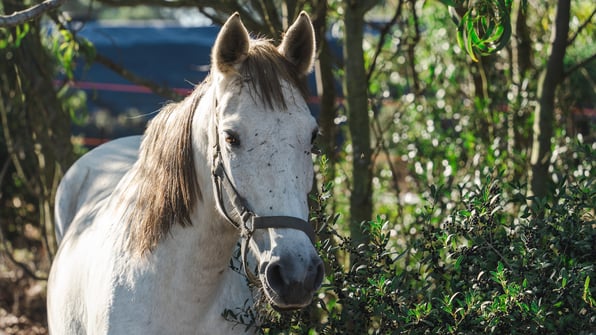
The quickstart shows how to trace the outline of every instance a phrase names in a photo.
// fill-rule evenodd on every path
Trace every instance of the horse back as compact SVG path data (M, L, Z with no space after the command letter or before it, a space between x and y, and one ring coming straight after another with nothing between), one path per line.
M137 159L141 136L130 136L108 142L92 150L84 155L71 166L61 181L56 194L55 209L55 231L58 243L60 243L74 219L81 211L92 209L100 202L109 196L123 176L132 166Z

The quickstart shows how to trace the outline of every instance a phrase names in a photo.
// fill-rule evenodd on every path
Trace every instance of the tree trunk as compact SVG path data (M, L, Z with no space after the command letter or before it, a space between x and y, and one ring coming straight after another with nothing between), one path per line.
M318 55L318 61L315 67L315 73L317 80L317 95L320 99L320 113L318 118L320 137L319 141L322 153L325 154L328 160L328 167L327 171L323 171L325 181L333 181L335 178L335 164L337 161L337 134L338 128L335 122L337 115L335 78L333 73L334 63L332 52L326 39L328 6L326 0L322 0L317 2L313 20L313 25L315 29L317 37Z
M566 50L568 44L567 39L569 30L570 10L570 0L562 0L558 2L556 17L553 26L553 40L546 69L541 75L538 84L538 90L537 94L539 102L535 110L533 129L533 139L529 175L529 195L541 198L547 197L551 182L548 171L551 155L551 141L553 132L554 114L554 103L556 90L563 77L563 62Z
M512 39L510 57L511 71L510 88L509 92L512 98L510 101L510 108L507 114L507 149L509 158L507 163L511 178L519 180L527 173L527 165L520 163L519 158L521 154L529 149L529 141L528 136L531 132L527 129L526 122L530 115L530 110L527 103L525 95L530 89L526 83L529 81L529 72L532 67L532 55L531 40L527 23L527 10L522 9L522 2L525 0L518 0L514 3L511 16L512 18L512 24L515 28L515 35Z
M370 124L368 109L368 85L364 62L363 41L364 15L371 7L371 1L344 1L344 71L343 86L352 146L352 187L350 201L350 231L353 242L357 244L365 242L367 239L361 228L361 222L370 220L372 215L372 184Z

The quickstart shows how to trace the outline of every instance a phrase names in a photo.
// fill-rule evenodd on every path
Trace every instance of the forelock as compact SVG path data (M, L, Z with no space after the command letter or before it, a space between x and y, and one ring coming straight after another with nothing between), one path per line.
M273 109L277 107L287 110L287 104L285 99L283 87L284 82L294 87L298 90L306 101L308 94L305 77L299 75L298 70L295 66L279 53L276 47L269 40L259 39L251 41L248 56L239 69L239 73L243 81L248 84L251 94L256 101L261 100Z

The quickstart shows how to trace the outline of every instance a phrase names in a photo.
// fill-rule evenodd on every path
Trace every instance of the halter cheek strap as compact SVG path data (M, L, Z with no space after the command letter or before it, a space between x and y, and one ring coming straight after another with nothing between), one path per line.
M240 231L243 241L241 245L242 262L247 277L252 283L256 283L257 277L249 270L247 262L248 246L256 229L279 228L294 229L302 231L309 237L310 241L314 244L315 240L315 232L311 224L299 218L286 216L257 216L249 209L246 201L238 192L230 180L221 161L221 154L219 148L218 142L216 142L216 153L214 157L212 176L216 195L216 203L220 211L231 225ZM236 222L230 215L225 206L223 196L224 191L241 222Z

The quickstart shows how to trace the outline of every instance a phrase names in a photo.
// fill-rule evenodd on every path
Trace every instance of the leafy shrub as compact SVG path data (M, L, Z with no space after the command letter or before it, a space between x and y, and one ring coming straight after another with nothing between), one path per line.
M361 226L371 235L371 244L354 246L348 238L339 233L338 215L326 215L325 202L331 185L327 184L318 197L318 221L322 223L318 248L328 266L326 282L311 305L303 311L286 314L271 312L262 325L262 333L267 334L475 334L483 333L506 334L587 334L596 332L596 293L594 260L596 256L596 222L594 215L596 188L590 173L571 176L557 175L557 181L549 199L531 199L526 197L525 185L514 182L505 182L502 174L480 173L484 182L461 184L451 189L431 186L429 203L416 218L414 226L421 230L407 241L407 247L397 251L388 222L378 218ZM594 171L594 148L584 145L574 150L581 156L584 167ZM345 267L347 254L351 259L351 267Z

